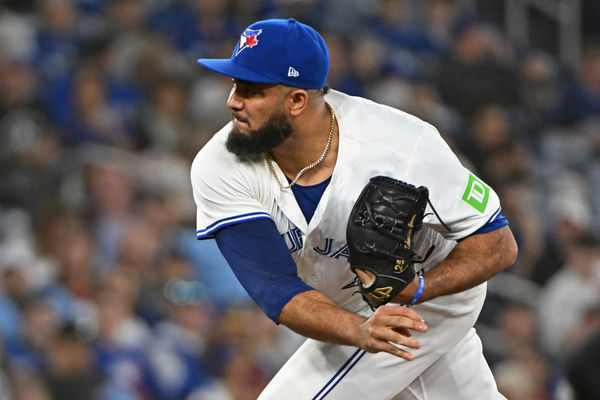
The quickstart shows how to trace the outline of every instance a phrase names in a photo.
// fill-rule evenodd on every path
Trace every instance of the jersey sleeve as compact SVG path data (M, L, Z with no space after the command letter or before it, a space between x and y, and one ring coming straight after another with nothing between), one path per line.
M213 142L209 142L195 158L191 168L191 180L194 198L197 208L196 220L197 224L196 238L201 239L214 238L214 233L226 226L242 222L265 218L271 218L269 212L259 200L258 189L254 187L251 178L253 171L251 167L239 162L223 148L221 152Z
M448 239L459 240L477 231L495 218L500 214L500 201L493 189L461 164L458 158L443 139L435 128L427 124L420 137L411 161L408 180L414 184L426 186L429 190L430 205L424 222Z
M273 221L263 219L233 225L223 228L215 234L217 245L239 281L254 301L259 305L266 315L276 323L279 323L279 315L286 304L297 294L314 289L298 277L297 267L284 241L278 231Z

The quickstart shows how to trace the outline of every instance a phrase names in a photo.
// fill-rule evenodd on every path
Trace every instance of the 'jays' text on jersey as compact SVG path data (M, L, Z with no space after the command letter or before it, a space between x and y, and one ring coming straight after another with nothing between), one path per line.
M298 274L307 284L321 291L342 307L355 312L366 307L360 295L353 295L355 289L341 289L355 277L349 268L345 234L348 216L359 194L371 177L381 175L401 180L416 186L426 186L429 190L431 203L439 216L428 205L423 228L415 237L416 251L423 256L434 245L434 250L425 263L416 265L417 269L430 268L445 258L459 239L466 237L493 219L500 211L499 198L492 189L462 165L434 127L413 116L393 108L331 90L325 97L335 112L339 128L339 150L336 165L329 185L325 191L311 220L308 224L290 189L282 190L272 175L266 161L248 163L240 161L224 147L231 123L219 131L197 155L192 165L191 176L194 196L197 206L197 237L201 239L210 237L221 228L228 225L260 218L269 218L274 221L298 268ZM439 303L439 307L451 309L453 313L472 312L469 302L457 296L452 301ZM279 180L285 182L286 178L282 171L275 165Z

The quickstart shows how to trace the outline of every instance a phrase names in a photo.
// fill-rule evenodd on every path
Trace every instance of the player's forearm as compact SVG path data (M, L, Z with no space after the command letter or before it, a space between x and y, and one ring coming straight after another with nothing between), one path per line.
M425 290L419 302L423 302L441 296L457 293L471 288L486 281L514 263L518 252L517 246L509 226L504 227L484 234L474 235L465 239L458 244L443 262L428 271L425 276L426 285Z
M314 339L337 344L359 346L357 330L359 325L364 322L365 318L341 308L325 295L317 290L310 290L294 296L283 308L279 317L279 322L300 334Z
M315 290L311 290L297 294L285 305L279 316L279 322L305 336L318 340L331 343L356 346L373 353L386 352L410 361L415 357L407 350L420 348L419 342L411 338L410 330L425 332L427 327L418 313L408 307L390 306L381 306L367 319L347 311L336 305L333 301L323 294Z

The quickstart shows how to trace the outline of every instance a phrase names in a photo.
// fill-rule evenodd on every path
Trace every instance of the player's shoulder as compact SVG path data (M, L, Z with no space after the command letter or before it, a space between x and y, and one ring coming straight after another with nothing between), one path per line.
M376 102L370 99L362 97L350 95L333 89L330 89L326 95L326 100L335 106L339 111L345 115L351 113L361 113L373 115L378 119L384 118L388 118L393 121L400 121L411 124L418 125L427 125L429 124L416 116L407 112L391 106ZM358 118L361 119L366 115L359 115Z
M192 184L198 187L206 187L208 186L222 189L236 187L255 187L261 180L256 177L263 174L266 167L264 163L258 162L246 162L241 160L232 153L226 149L226 141L232 126L231 122L226 125L213 136L196 155L192 163L190 173Z
M392 145L396 144L401 147L409 143L416 143L421 135L438 134L437 129L427 122L405 111L361 97L353 96L331 89L326 96L326 100L332 105L338 114L345 129L345 136L375 145L390 146L390 138L394 138Z
M228 132L231 130L231 122L230 122L217 132L198 152L194 158L191 166L192 176L195 172L204 171L211 169L220 168L226 166L232 166L235 162L235 156L226 150L225 144Z

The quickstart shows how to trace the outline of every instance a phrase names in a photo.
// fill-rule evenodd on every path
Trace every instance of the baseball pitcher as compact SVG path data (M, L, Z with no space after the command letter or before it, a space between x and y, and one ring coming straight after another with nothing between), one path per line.
M247 292L274 322L283 324L308 338L268 385L259 399L335 399L410 400L503 399L482 353L481 343L473 327L484 302L487 280L513 263L518 250L494 190L462 165L432 125L402 111L330 89L326 85L330 59L325 41L314 29L294 19L256 21L242 33L230 59L199 59L200 65L233 79L227 106L231 111L231 119L198 154L192 165L191 178L197 209L197 239L213 238Z

